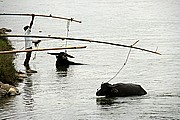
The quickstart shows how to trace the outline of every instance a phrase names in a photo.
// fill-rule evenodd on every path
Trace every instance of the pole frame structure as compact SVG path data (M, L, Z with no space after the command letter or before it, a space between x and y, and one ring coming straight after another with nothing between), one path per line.
M69 18L56 16L50 15L52 14L48 15L36 14L35 13L34 16L43 17L53 18L66 20L74 22L82 23L82 21L76 20L73 18ZM0 15L13 16L31 16L34 14L29 14L17 13L0 13Z

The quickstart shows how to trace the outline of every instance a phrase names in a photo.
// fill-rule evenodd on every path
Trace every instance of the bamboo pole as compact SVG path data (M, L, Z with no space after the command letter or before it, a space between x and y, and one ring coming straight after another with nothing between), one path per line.
M81 23L81 21L73 19L74 18L68 18L56 16L50 15L52 14L48 15L36 14L33 15L41 17L47 17L59 19L69 20L75 22ZM8 15L21 16L32 16L32 14L26 14L12 13L0 13L0 15Z
M15 53L24 52L37 51L42 51L53 50L57 50L70 49L79 49L86 48L86 46L75 46L77 47L74 46L72 47L67 47L53 48L43 48L39 49L41 48L37 49L33 49L19 50L5 51L0 51L0 54L10 54Z
M132 45L127 45L115 43L100 41L88 39L74 38L64 37L60 37L50 36L52 37L46 36L38 36L32 35L28 36L24 35L12 35L0 34L0 37L25 37L40 38L44 38L59 39L66 40L81 41L90 42L99 43L111 45L124 47L136 49L152 53L160 55L162 54L160 53L159 52L146 49L138 47L136 47Z

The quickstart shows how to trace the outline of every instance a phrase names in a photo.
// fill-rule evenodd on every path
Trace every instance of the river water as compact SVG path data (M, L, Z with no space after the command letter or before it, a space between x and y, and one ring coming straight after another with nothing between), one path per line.
M56 57L49 55L46 51L42 52L34 52L32 56L36 58L30 62L31 68L39 72L35 74L29 74L27 78L17 86L21 90L21 95L4 99L0 98L0 119L25 120L40 120L38 119L48 120L52 119L63 120L77 119L82 120L107 120L111 119L114 120L119 119L126 120L146 120L151 119L156 120L176 120L180 119L180 36L180 0L167 0L165 1L159 0L85 0L24 0L20 1L16 0L0 0L0 13L24 13L49 14L71 18L71 17L82 21L82 23L71 22L69 36L77 38L84 38L130 45L139 40L136 46L152 50L157 50L163 55L158 55L137 50L132 50L128 62L122 71L109 83L117 83L119 82L140 84L149 93L145 96L112 98L98 97L95 94L101 83L106 82L115 75L118 70L124 63L129 49L120 47L93 43L74 41L68 41L68 45L73 46L86 45L87 49L72 50L68 50L68 53L76 57L71 61L88 64L79 66L71 66L65 71L58 71L55 66ZM32 31L32 35L43 35L66 36L66 28L67 22L63 20L35 17L35 20ZM29 24L31 18L19 16L0 16L0 27L7 27L13 30L12 34L23 34L23 27ZM60 47L65 45L64 41L59 40L43 39L39 47L41 48ZM25 53L20 53L16 55L15 64L17 70L25 71L23 64ZM10 38L15 49L23 49L24 45L24 38ZM49 52L60 52L58 51L48 51Z

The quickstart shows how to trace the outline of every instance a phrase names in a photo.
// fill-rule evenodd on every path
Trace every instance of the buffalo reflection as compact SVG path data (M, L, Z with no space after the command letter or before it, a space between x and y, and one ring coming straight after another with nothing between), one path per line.
M97 100L96 101L97 105L110 105L115 104L120 102L115 101L118 99L114 97L115 98L105 97L99 97L95 99Z

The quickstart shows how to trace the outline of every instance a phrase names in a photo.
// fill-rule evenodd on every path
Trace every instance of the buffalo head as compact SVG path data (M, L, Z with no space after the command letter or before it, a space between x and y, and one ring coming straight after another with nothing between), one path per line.
M113 92L111 91L117 92L117 89L114 88L113 85L112 85L108 83L102 83L101 85L101 89L96 92L96 95L99 96L107 96L111 94Z

